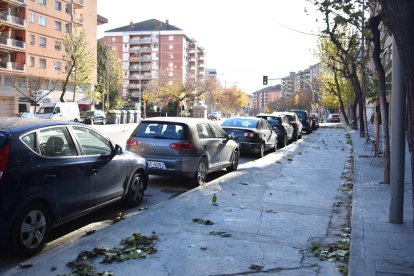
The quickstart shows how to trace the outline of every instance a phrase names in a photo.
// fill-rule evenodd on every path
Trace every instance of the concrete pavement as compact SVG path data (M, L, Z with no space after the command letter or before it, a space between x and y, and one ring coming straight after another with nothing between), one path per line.
M369 181L373 186L378 173L360 163L370 159L355 158L355 178L353 156L364 149L354 133L346 135L347 130L340 128L321 128L303 139L263 158L241 165L237 171L226 175L205 185L174 198L90 235L24 261L32 267L11 269L6 275L59 275L71 273L67 263L76 259L80 251L103 247L111 248L118 247L121 240L136 233L148 236L157 235L160 239L154 243L157 251L146 258L128 260L120 263L104 264L101 257L88 261L95 272L111 271L116 275L247 275L255 273L285 275L343 275L340 271L341 262L331 262L317 258L312 254L310 248L316 244L321 248L325 245L334 243L346 236L346 229L350 219L352 193L343 188L354 180L353 228L351 246L351 265L348 269L352 275L376 275L367 256L369 245L380 243L390 247L388 252L382 251L384 259L396 253L406 255L406 264L410 265L408 252L412 254L414 247L397 250L394 245L414 240L411 225L396 226L405 229L404 235L394 235L393 242L384 243L383 228L393 230L395 225L388 225L383 219L373 223L371 213L385 217L386 208L386 196L366 196L360 184ZM376 204L367 217L364 207L372 201ZM194 218L215 223L211 225L195 223ZM369 225L372 239L367 239L367 225ZM212 198L215 193L218 204L213 205ZM381 259L376 259L376 268L380 267ZM354 155L350 141L352 136L354 147ZM373 175L365 175L363 171L368 170ZM410 266L400 267L400 271L405 270Z
M404 211L403 224L389 224L390 192L390 184L382 184L383 178L383 169L382 158L370 159L371 145L365 146L365 139L359 137L359 132L353 132L352 136L355 159L355 178L352 219L352 229L351 250L349 270L349 275L353 276L388 275L414 275L414 236L411 169L411 164L407 145L406 149L404 185Z

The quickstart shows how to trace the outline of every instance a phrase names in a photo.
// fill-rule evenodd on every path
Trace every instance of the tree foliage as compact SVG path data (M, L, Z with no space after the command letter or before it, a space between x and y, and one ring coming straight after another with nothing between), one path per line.
M64 96L66 92L67 87L69 83L73 83L74 89L74 98L78 86L85 87L89 86L91 84L93 73L95 69L96 61L93 54L92 50L88 48L88 45L85 33L82 31L78 33L75 29L73 32L69 33L63 37L62 41L64 48L63 58L66 64L66 76L63 82L62 87L62 93L60 97L60 101L64 103Z
M98 43L97 48L97 90L99 94L98 100L102 102L102 108L120 108L124 106L129 102L128 98L124 99L123 98L119 90L124 75L124 71L121 64L118 60L116 53L112 51L106 46Z

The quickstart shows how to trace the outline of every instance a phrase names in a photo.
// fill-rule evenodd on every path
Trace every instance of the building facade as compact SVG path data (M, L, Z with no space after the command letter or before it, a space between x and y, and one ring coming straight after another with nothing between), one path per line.
M1 27L0 44L0 116L9 116L19 112L30 111L30 106L36 103L40 104L44 101L58 101L61 93L56 83L63 80L66 76L65 69L66 65L63 56L62 38L68 33L74 30L85 32L88 41L88 45L96 57L96 47L97 5L96 0L0 0L0 23ZM64 100L74 101L73 88L68 86L68 92ZM78 95L75 100L79 100L84 95ZM96 71L92 80L96 81ZM49 93L54 87L54 91Z
M106 31L104 37L98 40L110 49L117 53L119 59L122 63L123 67L126 72L123 81L121 90L123 97L129 97L131 105L140 110L142 98L142 94L146 86L150 84L152 80L162 78L174 81L184 82L188 80L204 80L205 76L204 59L204 49L198 45L194 39L190 39L182 30L170 24L167 20L165 23L155 19L151 19L137 23L131 23L129 25Z
M253 108L258 108L262 112L264 111L268 103L273 102L271 101L276 101L282 97L282 86L280 85L276 85L274 86L270 86L257 91L253 92L250 97L250 107Z

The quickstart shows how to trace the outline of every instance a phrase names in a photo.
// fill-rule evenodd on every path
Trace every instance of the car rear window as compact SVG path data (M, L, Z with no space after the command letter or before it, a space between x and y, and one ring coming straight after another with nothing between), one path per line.
M184 125L176 123L166 122L142 122L138 127L136 133L135 131L134 136L144 138L172 139L177 140L184 140L186 136L185 129Z
M282 124L282 121L280 117L266 116L257 116L264 119L268 121L268 122L272 127L277 126Z
M235 118L228 118L220 125L222 126L235 127L252 128L256 128L257 126L258 120L253 119Z

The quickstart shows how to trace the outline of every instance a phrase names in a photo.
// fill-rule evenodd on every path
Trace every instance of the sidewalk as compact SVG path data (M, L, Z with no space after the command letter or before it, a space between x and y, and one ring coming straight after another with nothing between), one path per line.
M365 138L359 137L359 132L353 132L352 136L355 160L355 170L352 221L352 232L349 276L398 275L414 275L414 236L412 196L411 163L409 157L408 146L406 146L404 203L404 224L389 224L390 192L390 184L380 184L383 179L383 171L382 158L375 158L372 163L370 158L371 144L364 150Z

